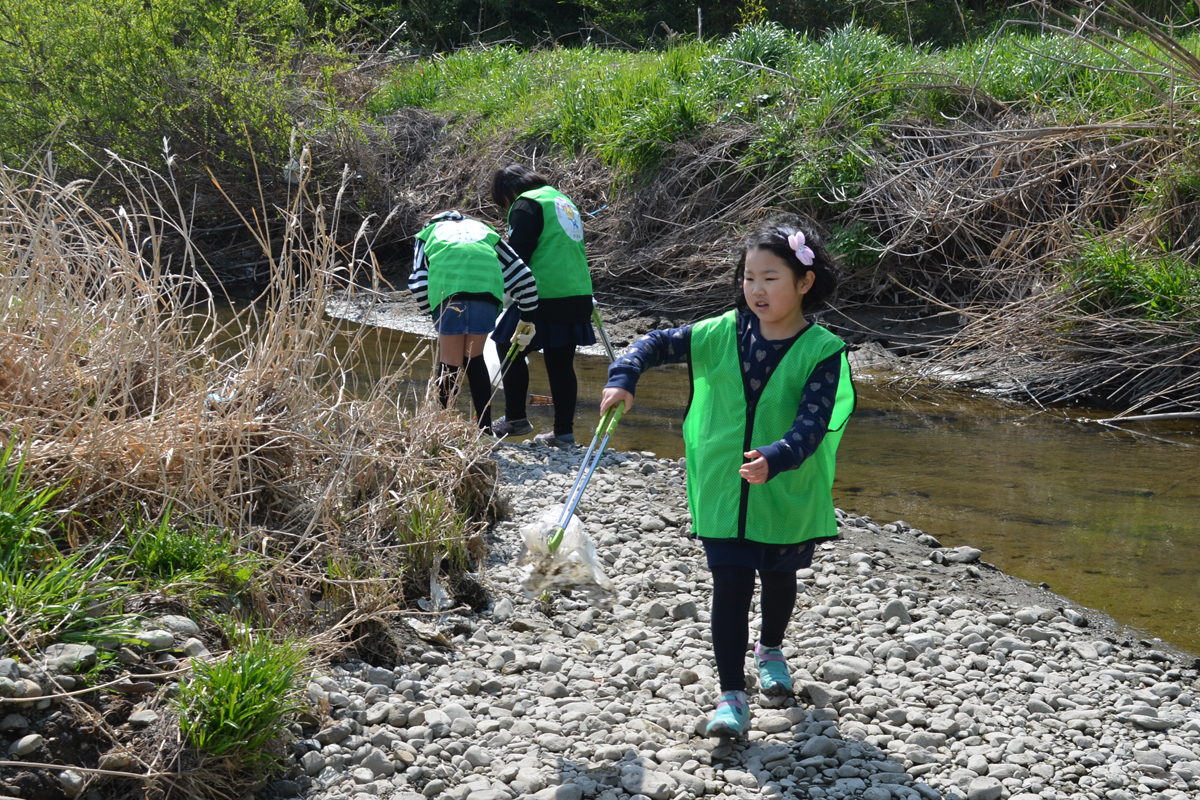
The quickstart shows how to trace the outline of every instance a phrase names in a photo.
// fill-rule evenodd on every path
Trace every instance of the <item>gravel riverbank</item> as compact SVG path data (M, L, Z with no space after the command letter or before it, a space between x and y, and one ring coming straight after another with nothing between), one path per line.
M619 594L611 611L559 596L547 603L522 597L514 566L521 527L565 495L582 454L525 445L503 445L496 451L513 511L492 533L489 567L482 577L494 600L484 613L431 618L424 635L440 630L448 647L409 647L407 661L391 669L354 662L336 666L310 683L309 696L330 715L292 748L298 766L274 791L318 800L562 798L687 800L704 796L948 800L1200 798L1200 712L1195 658L1131 634L1097 612L1072 608L1061 598L981 563L977 549L941 549L935 538L904 525L843 514L840 540L820 545L812 569L800 572L801 594L784 649L797 683L797 697L770 703L753 695L753 728L747 741L729 742L699 736L718 694L708 635L710 583L700 544L688 537L682 464L637 453L609 453L580 507Z

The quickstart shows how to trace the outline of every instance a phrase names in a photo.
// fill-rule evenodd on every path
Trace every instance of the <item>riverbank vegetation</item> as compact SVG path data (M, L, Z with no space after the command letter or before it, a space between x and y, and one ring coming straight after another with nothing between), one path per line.
M1045 24L1012 26L992 36L948 49L910 47L853 24L814 38L773 24L748 25L720 41L681 41L656 51L471 49L397 69L368 106L380 117L415 119L416 107L451 121L429 159L466 189L451 202L478 204L486 165L511 157L533 160L594 216L589 241L601 293L650 315L694 318L728 305L728 257L737 236L767 209L799 214L824 231L853 273L842 300L912 307L960 320L955 336L911 348L925 377L984 383L1039 402L1083 401L1143 410L1197 407L1193 339L1199 282L1192 185L1200 172L1193 133L1200 77L1196 36L1167 28L1117 2L1082 23L1067 8L1044 6ZM444 204L445 183L417 167L404 176Z
M292 227L260 241L274 277L260 303L234 308L220 302L185 266L197 258L168 179L129 162L116 162L133 192L116 208L94 205L86 183L59 184L45 174L0 170L0 248L6 255L0 281L0 473L0 665L0 700L35 728L58 709L75 719L74 732L43 739L44 760L128 772L132 779L195 796L239 796L278 763L298 702L304 665L363 644L390 668L403 659L395 612L442 583L459 602L479 603L484 595L467 571L482 554L481 531L495 510L493 466L475 428L422 397L404 397L407 366L417 354L386 353L398 369L391 375L360 376L355 362L367 333L326 324L322 311L356 254L327 222L338 210L316 208L301 185L286 212ZM7 769L0 783L31 791L53 773ZM135 710L155 710L162 724L145 731L125 722ZM181 632L163 634L165 614L188 618ZM64 644L87 648L87 656L54 661ZM121 691L145 701L117 703Z
M0 158L0 445L0 701L89 738L46 736L46 759L127 773L165 791L236 796L277 763L303 665L349 647L389 667L401 660L407 635L393 612L446 587L463 604L485 600L467 571L482 555L481 533L496 510L494 467L476 430L421 398L403 402L404 376L417 354L386 354L398 368L389 375L360 375L355 359L368 334L330 323L323 312L334 293L403 280L410 238L429 211L453 206L495 220L484 194L492 169L510 158L534 165L589 212L589 249L599 295L619 313L680 323L729 306L732 250L747 227L774 213L796 214L828 239L850 271L839 305L870 304L957 321L952 334L910 346L914 374L985 384L1042 402L1086 400L1144 412L1200 407L1197 106L1200 101L1199 39L1167 12L1154 18L1117 1L1077 19L1074 0L1031 8L1039 24L998 27L990 3L920 7L923 20L957 19L960 33L914 38L914 20L864 16L797 33L770 3L711 12L709 34L645 23L670 5L598 4L579 47L484 45L482 6L471 46L455 50L441 22L395 9L258 0L32 4L22 0L0 15ZM5 769L6 785L58 788L49 772ZM188 618L176 636L156 629L167 616ZM255 303L225 304L226 288L252 293ZM128 723L133 711L156 711L156 722ZM625 24L638 49L616 41Z

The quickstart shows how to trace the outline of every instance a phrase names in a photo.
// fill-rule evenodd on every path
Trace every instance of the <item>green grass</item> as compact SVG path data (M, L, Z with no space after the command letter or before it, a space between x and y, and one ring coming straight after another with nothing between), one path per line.
M512 47L467 50L397 69L373 99L369 108L378 115L415 105L455 115L480 136L504 133L549 138L569 151L592 152L633 178L653 170L671 143L691 137L715 123L758 124L761 134L751 158L777 166L807 159L792 178L797 189L845 187L859 179L866 164L846 152L872 144L875 123L912 117L943 121L940 115L961 113L965 102L962 87L973 87L1016 110L1046 114L1062 124L1146 113L1159 105L1141 77L1121 72L1127 65L1150 69L1149 61L1129 48L1114 48L1114 56L1063 37L1014 33L941 52L898 45L887 37L851 25L814 40L770 23L748 27L719 42L682 42L663 51L623 52L587 47L524 52ZM1132 45L1148 48L1146 41L1130 39ZM1160 77L1157 84L1167 89L1170 80Z
M53 535L58 526L51 504L58 491L53 488L28 488L22 479L23 461L9 446L0 457L0 541L0 624L24 646L39 646L54 641L89 641L118 640L135 628L133 618L123 613L122 602L130 590L127 582L113 576L116 558L105 549L83 550L67 554L60 553Z
M1094 312L1103 312L1114 309L1126 316L1154 321L1188 320L1195 321L1200 315L1200 268L1172 253L1161 250L1154 252L1096 237L1087 239L1078 258L1064 265L1064 271L1072 290L1083 298L1085 307Z
M236 650L223 659L210 662L194 660L194 675L181 685L176 705L180 718L180 727L186 741L203 754L216 758L231 758L264 773L279 762L279 749L272 746L284 731L292 714L299 710L299 700L296 688L297 674L305 659L305 650L294 641L276 642L264 637L248 639L244 636L233 636Z

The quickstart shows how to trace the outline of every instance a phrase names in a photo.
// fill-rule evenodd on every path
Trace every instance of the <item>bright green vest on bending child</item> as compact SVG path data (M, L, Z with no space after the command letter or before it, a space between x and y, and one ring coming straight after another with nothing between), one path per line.
M837 536L837 529L832 494L836 452L846 421L856 405L845 344L827 329L812 323L791 346L753 406L747 404L737 343L737 312L733 311L695 324L691 331L692 398L683 426L686 455L687 491L695 536L710 539L742 538L771 545L792 545L813 539ZM763 484L753 486L739 476L744 452L781 440L793 427L807 379L820 362L840 352L842 356L836 397L829 429L816 452L794 470L783 472Z
M424 242L424 250L428 263L428 296L431 309L435 310L447 299L457 293L489 293L495 297L498 307L501 302L504 289L502 268L494 247L501 239L494 229L482 222L470 218L461 220L444 220L430 225L417 234L417 238Z
M592 295L592 284L584 246L581 213L570 199L550 186L545 186L522 193L519 197L533 200L541 206L543 217L543 229L528 265L535 278L539 299L546 299Z

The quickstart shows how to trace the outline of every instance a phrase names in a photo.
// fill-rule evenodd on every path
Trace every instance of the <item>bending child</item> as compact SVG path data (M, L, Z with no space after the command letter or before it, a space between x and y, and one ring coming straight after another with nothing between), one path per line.
M761 582L761 634L754 648L761 692L768 695L792 694L792 678L781 647L797 596L796 571L810 566L817 541L838 535L832 496L836 448L856 401L844 343L831 332L805 318L835 291L841 274L822 245L795 227L774 222L753 233L743 244L736 267L737 309L686 327L651 332L631 346L610 368L600 413L623 401L628 412L640 373L659 364L689 362L693 395L683 426L686 455L687 491L695 535L702 541L713 580L712 643L722 693L707 734L740 737L748 731L750 715L744 666L756 572Z
M436 214L416 237L414 262L407 285L423 311L431 313L439 339L439 361L436 382L441 406L448 406L458 385L459 374L464 365L478 424L484 430L491 432L490 402L491 382L483 353L486 336L493 331L504 292L511 295L522 313L532 314L537 308L538 298L534 277L524 262L490 226L452 210ZM523 346L532 338L535 329L530 325L516 336Z

